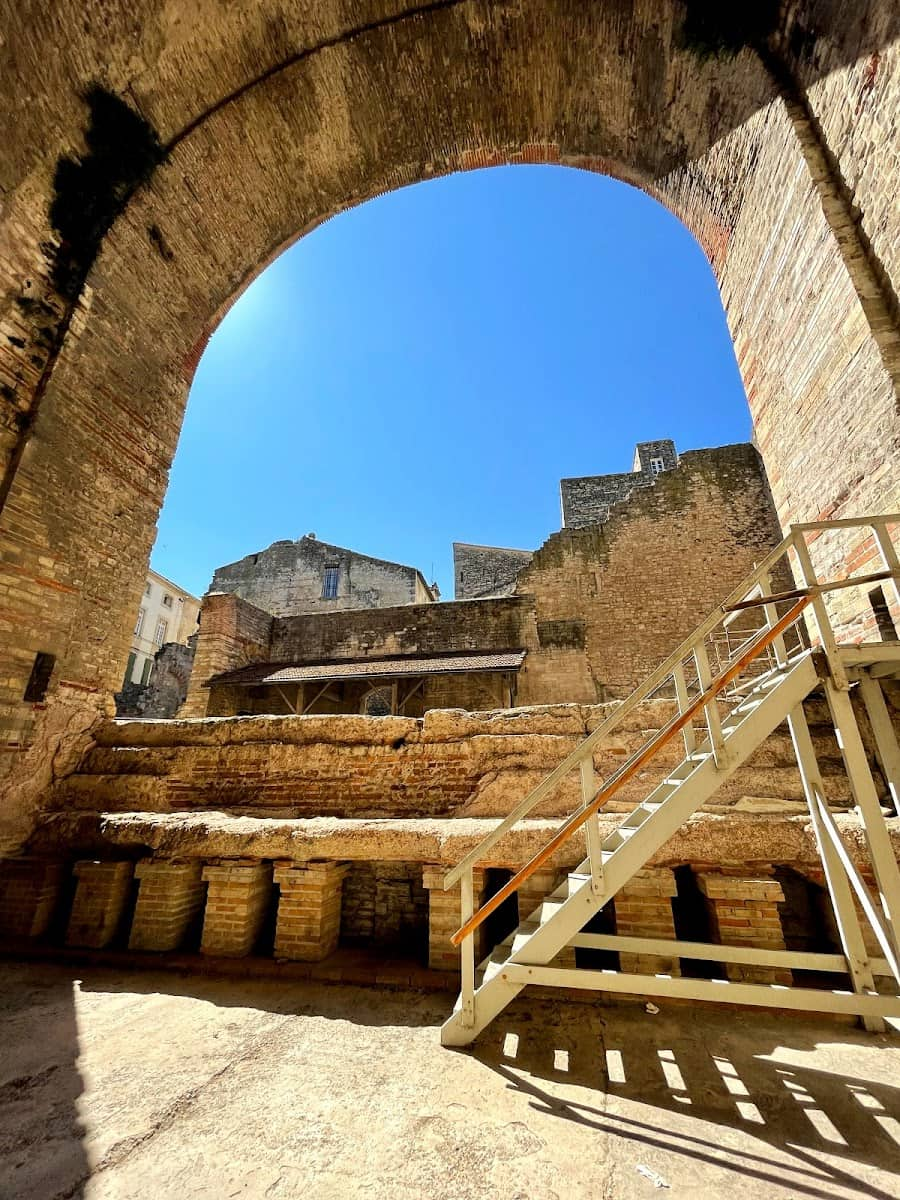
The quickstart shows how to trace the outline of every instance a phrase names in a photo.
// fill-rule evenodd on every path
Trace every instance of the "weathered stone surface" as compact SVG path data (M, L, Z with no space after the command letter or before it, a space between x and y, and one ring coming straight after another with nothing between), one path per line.
M307 820L235 817L222 813L158 814L135 812L118 814L86 813L51 813L40 819L29 846L35 854L50 854L66 846L86 853L100 848L127 853L147 848L164 857L292 859L322 858L351 861L388 860L456 864L496 826L496 821L484 819L405 819L357 820L326 817ZM699 814L687 821L651 861L650 865L709 864L713 866L784 863L817 865L819 861L813 831L806 816L729 814ZM544 846L558 826L558 820L527 820L503 837L491 853L498 865L520 866ZM837 814L836 821L855 861L866 862L865 835L857 819L849 814ZM576 866L585 855L582 834L576 833L552 862L561 869ZM887 820L892 843L900 857L900 817ZM618 819L600 816L601 831L610 833Z

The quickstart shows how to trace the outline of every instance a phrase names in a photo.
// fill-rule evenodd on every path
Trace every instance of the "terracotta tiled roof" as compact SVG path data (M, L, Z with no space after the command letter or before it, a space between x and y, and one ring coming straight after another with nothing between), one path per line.
M462 655L444 655L427 657L407 656L401 658L334 661L306 665L283 663L256 664L214 676L209 683L250 686L366 678L378 678L427 675L519 671L527 651L515 650L502 652L472 652Z

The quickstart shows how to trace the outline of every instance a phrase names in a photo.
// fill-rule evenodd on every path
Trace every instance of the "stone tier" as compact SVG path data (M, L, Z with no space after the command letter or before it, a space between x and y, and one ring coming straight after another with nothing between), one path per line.
M353 717L251 717L174 721L108 722L99 729L96 743L77 771L55 787L48 807L55 810L176 813L215 810L238 815L295 818L435 817L474 818L503 816L614 710L612 705L562 705L489 713L435 710L421 719ZM805 812L801 783L787 729L777 730L721 787L706 811ZM648 701L629 716L594 756L597 775L606 777L673 715L670 701ZM830 801L838 808L850 805L849 791L835 738L814 701L809 707L815 744ZM623 788L610 805L611 812L628 811L682 759L681 738L664 747L651 765ZM575 772L533 815L552 817L568 815L580 801Z

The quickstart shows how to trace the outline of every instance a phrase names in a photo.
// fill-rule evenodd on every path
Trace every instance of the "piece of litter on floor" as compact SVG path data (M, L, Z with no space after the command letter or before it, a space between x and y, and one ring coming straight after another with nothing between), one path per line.
M651 1181L656 1188L670 1188L669 1183L659 1174L647 1166L642 1164L638 1164L635 1169L646 1178Z
M645 1011L649 1014L654 1015L658 1014L660 1010L656 1005L651 1002L647 1002L645 1007Z

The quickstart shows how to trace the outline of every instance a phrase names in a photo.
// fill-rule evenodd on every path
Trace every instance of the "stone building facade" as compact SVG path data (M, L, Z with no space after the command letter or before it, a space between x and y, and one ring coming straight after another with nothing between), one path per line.
M310 612L329 612L432 602L435 598L434 586L429 586L417 569L372 557L318 540L313 533L296 540L277 541L268 548L216 569L209 591L235 594L275 616L288 616Z
M520 571L531 561L533 554L529 551L454 542L453 547L454 575L454 595L457 600L476 599L499 595L511 594L515 589L515 581Z

